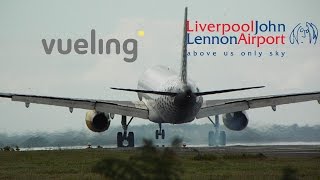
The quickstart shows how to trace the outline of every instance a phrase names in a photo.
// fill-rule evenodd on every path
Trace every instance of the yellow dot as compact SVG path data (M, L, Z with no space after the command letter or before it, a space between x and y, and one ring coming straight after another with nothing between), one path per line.
M137 32L138 36L143 37L144 35L144 31L142 30L140 30Z

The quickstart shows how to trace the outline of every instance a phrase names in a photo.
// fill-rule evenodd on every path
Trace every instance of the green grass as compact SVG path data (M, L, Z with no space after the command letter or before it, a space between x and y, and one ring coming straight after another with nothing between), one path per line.
M320 157L316 158L312 157L269 157L262 154L253 155L247 154L199 154L196 152L191 152L178 151L177 155L183 169L183 174L181 179L194 179L198 180L203 179L281 179L284 168L289 167L295 170L299 179L320 179ZM133 156L138 154L139 150L119 151L100 149L87 149L85 150L42 151L16 152L8 152L0 151L0 179L103 179L104 177L98 174L92 172L92 167L103 159L116 158L126 160Z

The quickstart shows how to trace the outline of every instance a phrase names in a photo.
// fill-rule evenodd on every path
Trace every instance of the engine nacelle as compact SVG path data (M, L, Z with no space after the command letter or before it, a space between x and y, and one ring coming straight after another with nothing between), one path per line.
M110 125L110 115L107 113L98 112L94 111L88 111L86 114L86 119L85 117L87 127L92 131L95 132L102 132L106 131L109 127Z
M246 128L248 124L248 118L245 112L246 111L238 111L240 112L229 113L225 114L222 116L224 125L229 129L232 130L236 131L240 131Z

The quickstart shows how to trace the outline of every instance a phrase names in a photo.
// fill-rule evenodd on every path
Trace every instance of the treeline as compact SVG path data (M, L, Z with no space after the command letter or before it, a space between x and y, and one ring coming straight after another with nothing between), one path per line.
M97 145L116 145L116 135L118 131L122 131L121 127L111 127L108 131L101 133L94 133L89 130L76 131L72 130L63 132L49 133L43 132L35 133L15 134L17 135L0 134L0 147L8 146L16 146L28 148L29 147L47 147L52 146L56 147L69 146L85 146L89 144L96 146ZM299 126L295 124L289 126L279 125L275 125L263 128L251 128L249 127L242 131L234 131L228 130L222 126L222 129L226 131L227 135L227 143L257 143L280 142L295 142L299 141L306 142L320 141L320 125L314 126ZM208 134L209 131L214 129L211 124L205 124L199 125L195 124L173 125L164 124L163 127L166 131L166 140L155 140L155 130L159 127L155 124L151 124L147 125L130 126L128 131L133 131L135 134L135 139L136 145L141 145L143 139L153 139L155 143L170 144L172 140L177 137L181 138L184 143L196 145L207 144Z

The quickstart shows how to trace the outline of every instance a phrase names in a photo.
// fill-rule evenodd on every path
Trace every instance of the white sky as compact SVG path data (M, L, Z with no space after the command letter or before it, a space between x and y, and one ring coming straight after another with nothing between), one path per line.
M189 6L189 19L205 22L224 23L243 23L253 20L278 22L286 24L288 29L287 36L296 24L308 21L312 22L320 27L320 18L318 14L319 0L297 1L235 1L200 1L152 1L148 0L134 1L81 1L77 0L69 1L44 1L40 0L26 1L9 0L0 2L0 92L11 92L54 96L124 100L137 100L136 94L108 90L111 86L131 88L136 88L139 77L147 68L159 64L171 67L178 71L180 63L183 15L184 7ZM238 57L227 58L223 56L215 57L189 58L189 75L203 91L259 85L266 85L264 89L233 93L217 96L209 96L205 98L211 99L225 97L236 97L275 94L284 94L293 92L320 91L319 74L320 65L319 56L319 42L313 46L270 46L258 49L251 46L232 47L226 46L189 46L189 50L200 49L215 51L222 53L226 50L244 51L259 50L266 52L270 50L286 51L286 58L266 57L262 58L248 57ZM74 110L73 114L69 113L68 108L54 107L31 104L30 108L26 109L23 104L0 99L0 131L9 133L31 131L58 131L68 129L86 129L84 121L85 110ZM66 55L60 55L56 51L51 55L45 55L40 39L60 38L65 39L70 38L74 40L80 38L90 39L90 30L95 28L98 38L118 38L122 40L129 38L136 38L139 44L138 59L133 63L127 63L122 60L125 54L117 55L80 55L73 53ZM270 107L248 111L250 118L249 126L258 126L272 124L292 124L309 125L320 124L320 106L315 102L310 102L280 106L277 112L273 112ZM138 37L135 33L141 29L145 30L145 37ZM120 125L119 116L112 122L112 126ZM137 119L133 124L148 123ZM205 118L194 122L208 122Z

